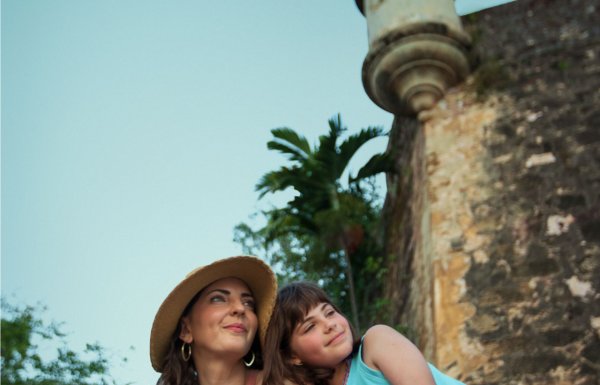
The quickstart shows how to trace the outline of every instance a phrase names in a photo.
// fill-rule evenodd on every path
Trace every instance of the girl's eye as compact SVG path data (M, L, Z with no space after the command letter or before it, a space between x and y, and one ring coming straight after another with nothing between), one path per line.
M313 324L309 324L305 326L304 331L305 334L312 330L314 326Z
M329 306L328 305L325 309L324 307L324 314L326 317L330 317L336 313L335 309L333 307Z

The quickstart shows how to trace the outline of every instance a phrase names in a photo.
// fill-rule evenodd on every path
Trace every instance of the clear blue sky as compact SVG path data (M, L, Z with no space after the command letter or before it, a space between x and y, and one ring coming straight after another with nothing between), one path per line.
M371 124L389 127L393 117L370 102L361 85L361 64L367 50L366 22L352 0L323 2L319 0L246 2L182 0L2 0L2 214L2 295L29 304L40 302L49 307L43 318L64 322L73 349L81 350L86 342L99 342L115 355L127 356L130 360L111 369L118 381L153 385L159 376L151 369L148 356L149 331L156 309L175 284L190 270L215 259L240 253L240 247L233 243L233 227L261 207L253 187L261 175L281 165L284 158L265 149L272 127L288 126L301 132L312 142L326 131L327 119L339 112L352 133ZM386 146L384 138L364 147L355 165Z

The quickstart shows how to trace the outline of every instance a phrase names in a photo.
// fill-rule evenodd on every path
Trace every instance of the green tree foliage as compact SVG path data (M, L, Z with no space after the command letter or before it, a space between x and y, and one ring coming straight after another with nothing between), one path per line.
M292 188L296 195L283 207L269 209L258 214L267 222L262 228L255 230L243 222L235 228L235 240L243 246L245 252L267 256L285 281L304 279L318 282L352 317L354 323L360 330L360 319L370 321L380 305L373 300L380 293L381 285L382 255L378 229L380 213L379 201L371 176L389 170L390 162L385 154L376 154L359 170L356 176L349 175L347 188L342 185L341 179L350 161L360 147L370 140L384 135L382 129L377 127L363 129L341 141L342 134L346 131L339 115L329 120L328 134L320 136L318 144L312 149L306 138L289 128L279 128L272 130L273 138L267 145L268 149L279 152L288 158L290 164L265 174L255 186L261 198L267 194L280 192Z
M97 344L87 344L82 356L67 347L65 340L65 334L60 331L59 324L46 324L38 317L43 308L28 306L20 307L11 305L2 298L1 341L1 384L6 385L69 385L116 384L109 373L109 360L105 357L103 348ZM48 359L42 352L48 351L39 348L38 343L51 346L57 346L55 357Z

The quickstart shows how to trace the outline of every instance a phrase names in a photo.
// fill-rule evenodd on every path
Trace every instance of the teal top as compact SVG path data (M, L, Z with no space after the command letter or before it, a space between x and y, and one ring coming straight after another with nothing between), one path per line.
M380 371L371 368L366 365L362 359L362 342L357 353L352 359L349 373L346 385L391 385ZM434 379L436 385L465 385L465 384L453 378L446 375L430 364L428 364Z

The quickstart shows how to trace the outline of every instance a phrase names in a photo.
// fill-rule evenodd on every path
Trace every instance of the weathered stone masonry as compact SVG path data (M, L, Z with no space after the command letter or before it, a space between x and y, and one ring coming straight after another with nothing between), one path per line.
M396 244L388 244L388 251L397 257L390 267L389 298L397 304L398 314L392 314L392 322L408 324L416 334L416 340L428 357L442 369L470 384L600 384L600 2L567 0L545 1L520 1L482 12L465 20L470 27L480 67L468 83L450 92L427 117L421 128L408 118L396 119L390 142L402 141L399 169L404 171L401 177L390 177L386 207L390 233L399 233ZM410 201L401 204L399 196Z

